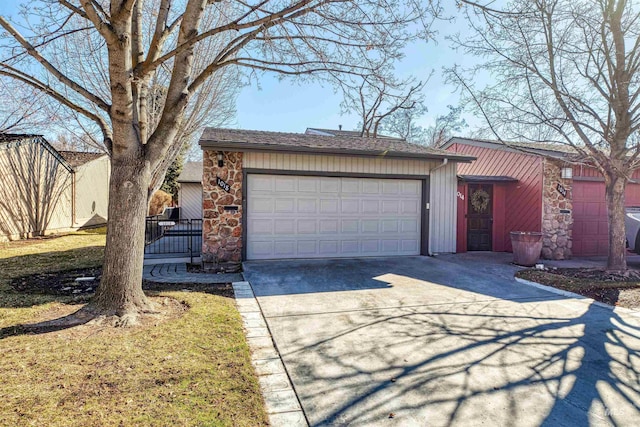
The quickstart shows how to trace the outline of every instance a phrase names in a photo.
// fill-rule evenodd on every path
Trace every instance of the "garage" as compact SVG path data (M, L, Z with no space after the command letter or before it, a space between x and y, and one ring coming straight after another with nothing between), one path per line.
M573 195L573 243L574 253L580 256L605 256L608 252L608 220L605 195L605 186L603 180L584 180L574 179L572 191ZM625 195L625 206L640 206L640 184L631 182L627 184Z
M237 263L247 260L412 256L456 252L456 217L457 163L474 161L472 157L414 144L398 138L378 138L362 137L357 133L327 135L207 128L200 139L203 156L202 186L203 238L202 255L205 268Z
M414 255L420 255L422 180L342 177L329 177L259 174L249 174L247 178L247 246L246 259L315 258Z

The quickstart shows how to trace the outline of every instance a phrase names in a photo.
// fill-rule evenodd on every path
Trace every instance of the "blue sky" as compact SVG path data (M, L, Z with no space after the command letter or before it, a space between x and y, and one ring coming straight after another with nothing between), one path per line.
M260 77L259 89L255 84L243 87L238 98L236 122L233 127L248 129L293 132L303 132L306 127L337 128L340 124L345 129L354 129L358 122L358 117L354 115L340 115L341 94L335 93L332 87L309 83L303 84L290 80L280 80L273 74ZM413 76L418 80L424 80L433 69L434 73L424 91L427 102L428 112L419 122L424 126L429 126L438 115L447 114L447 104L458 105L459 94L452 92L452 88L444 84L442 77L442 67L448 67L456 63L468 63L470 59L454 52L444 37L466 25L460 20L456 23L438 22L435 27L438 32L437 41L421 42L407 47L405 59L397 65L396 69L399 76ZM10 15L16 12L19 0L0 0L0 14ZM466 115L467 121L472 124L479 122Z

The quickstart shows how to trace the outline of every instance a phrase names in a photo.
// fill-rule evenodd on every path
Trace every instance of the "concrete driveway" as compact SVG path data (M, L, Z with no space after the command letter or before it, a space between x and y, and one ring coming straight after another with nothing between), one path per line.
M319 425L442 426L447 425L535 426L640 425L640 318L517 283L511 278L515 267L462 256L448 256L439 258L413 257L370 259L246 262L244 276L251 284L310 424Z

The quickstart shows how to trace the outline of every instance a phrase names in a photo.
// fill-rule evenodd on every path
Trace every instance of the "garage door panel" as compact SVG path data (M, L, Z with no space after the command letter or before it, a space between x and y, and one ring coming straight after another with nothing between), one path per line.
M304 220L297 220L297 230L298 234L316 234L316 220L314 219L306 220L302 219Z
M365 254L379 253L379 240L377 239L374 239L370 240L363 240L362 243L362 252Z
M401 213L404 214L408 214L413 215L418 213L419 211L419 204L418 200L402 200L401 203Z
M402 251L405 252L413 252L418 251L419 245L419 241L414 239L415 240L403 240L401 241L402 247Z
M334 256L332 255L339 252L339 241L335 240L321 240L319 243L319 255Z
M314 199L299 199L298 202L297 213L316 213L317 211L317 207L318 201Z
M319 190L323 193L334 193L334 194L338 193L340 186L340 182L339 178L323 178L321 181L321 190Z
M359 246L359 242L356 240L346 240L341 242L341 250L340 254L345 255L355 255L359 253L360 251Z
M370 219L372 220L362 220L361 223L361 229L362 233L369 233L378 234L379 232L379 220L375 219Z
M269 198L257 198L252 201L252 203L250 208L250 212L257 213L269 213L273 212L274 208L274 201Z
M336 214L338 213L339 205L339 201L335 199L332 200L328 199L324 199L320 201L320 213L325 214Z
M269 176L263 175L265 176L258 176L253 180L252 184L255 191L272 191L274 182L274 176Z
M398 213L399 211L399 204L395 201L389 201L383 200L382 203L382 213L388 214L393 213ZM396 194L398 193L393 193Z
M347 194L354 193L360 193L360 181L359 179L355 179L343 178L341 182L341 193Z
M275 205L275 212L280 213L294 213L295 211L295 199L291 198L285 198L281 199L278 199L274 201Z
M379 205L378 200L363 200L362 203L362 213L367 214L378 214L379 212Z
M341 230L343 234L356 234L358 233L359 221L357 220L351 219L353 220L342 220L341 223Z
M362 189L362 193L365 194L378 194L379 192L379 181L375 180L365 180L367 181L363 181Z
M421 181L409 180L288 176L282 180L276 175L260 175L248 174L247 182L247 259L374 256L389 255L418 255L420 249ZM295 187L298 191L290 192ZM255 182L260 184L257 188Z
M274 220L274 233L279 235L288 234L295 234L295 223L290 220L278 219L280 220Z
M295 253L295 241L278 241L274 243L274 254L281 256L293 256Z
M275 188L277 188L279 192L287 192L296 193L296 181L295 177L291 176L279 176L275 178Z
M316 193L318 189L317 190L318 184L317 179L316 179L304 177L302 178L298 178L298 190L299 192Z
M355 214L359 213L359 201L356 199L342 199L344 200L340 200L341 209L341 213L346 214Z
M320 223L320 228L319 226L320 233L327 234L334 234L338 233L339 229L339 221L336 219L328 219L324 220L321 220Z
M260 235L266 234L268 235L272 235L274 230L273 221L266 219L261 219L257 220L252 220L252 228L255 234Z

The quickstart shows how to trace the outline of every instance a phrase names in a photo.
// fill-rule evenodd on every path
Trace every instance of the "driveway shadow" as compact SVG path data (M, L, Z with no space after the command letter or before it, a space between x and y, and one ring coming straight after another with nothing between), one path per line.
M640 426L640 319L621 312L522 285L503 275L488 275L486 270L427 258L418 257L379 260L353 260L247 263L245 276L251 283L311 425L438 425L572 426L593 425Z

